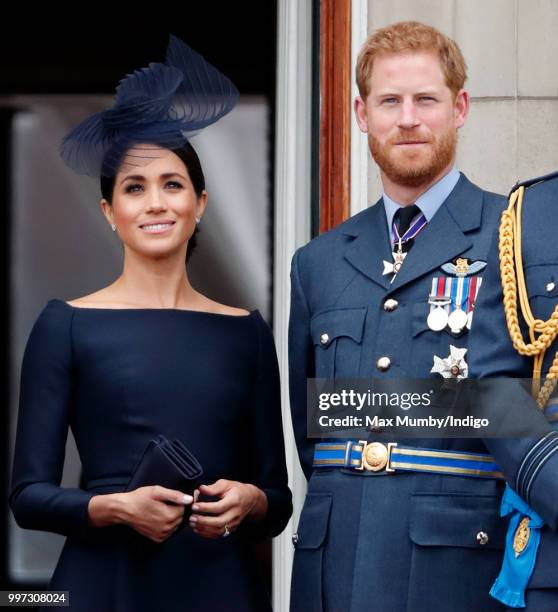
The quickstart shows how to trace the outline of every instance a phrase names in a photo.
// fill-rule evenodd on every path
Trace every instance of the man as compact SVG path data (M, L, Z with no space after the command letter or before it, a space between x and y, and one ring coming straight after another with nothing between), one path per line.
M558 172L517 185L510 198L510 207L502 222L500 237L496 236L489 258L489 264L471 338L471 375L477 377L498 377L541 378L535 389L538 404L554 427L558 426L558 399L553 391L558 371L558 318L551 318L558 305L558 248L556 240L557 228ZM529 541L535 541L535 532L540 531L540 544L533 546L533 562L529 572L513 577L513 581L499 580L508 596L513 597L529 611L556 612L558 606L558 431L552 431L535 445L529 438L514 440L513 455L522 460L505 462L506 479L512 489L540 518L543 525L530 533ZM506 394L505 407L508 412L520 414L520 422L529 405L535 401L511 379L488 385L486 380L474 397L479 407L502 404L502 394ZM494 439L485 441L491 452L500 455L510 451L510 441ZM521 519L528 515L521 511L514 524L512 518L510 528L514 543L519 539ZM505 297L500 279L499 258L504 268ZM514 550L511 561L524 559L529 551L525 549L517 557ZM519 299L522 293L529 299ZM522 269L516 265L522 260Z
M306 432L306 378L391 378L466 377L468 357L465 352L475 299L485 271L490 242L505 199L480 189L455 169L457 130L464 125L469 109L465 63L457 44L436 30L415 22L403 22L375 32L362 47L357 66L358 96L354 105L359 128L368 135L370 151L379 168L384 194L378 203L300 249L293 258L291 313L289 335L291 409L299 455L309 486L295 544L291 605L293 610L341 610L489 612L505 608L488 594L501 566L505 527L498 514L503 483L484 444L477 439L402 440L410 449L411 470L394 469L394 450L376 442L372 430L365 446L355 441L339 459L331 459L335 446L315 445ZM493 467L482 471L456 467L457 459ZM449 462L451 467L419 466L421 453L435 464Z

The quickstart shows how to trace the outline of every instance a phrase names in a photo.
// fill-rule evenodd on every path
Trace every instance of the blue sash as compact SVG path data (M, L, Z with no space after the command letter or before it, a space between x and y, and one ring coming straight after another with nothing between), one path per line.
M518 495L507 484L501 503L500 515L503 517L512 514L507 532L503 564L500 573L489 592L491 596L510 607L516 608L525 607L524 593L532 574L535 564L540 538L540 530L544 523L543 519Z

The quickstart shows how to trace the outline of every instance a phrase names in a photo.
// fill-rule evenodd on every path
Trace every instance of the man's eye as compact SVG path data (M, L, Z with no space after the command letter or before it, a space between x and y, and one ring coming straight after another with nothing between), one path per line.
M435 98L431 96L421 96L419 99L422 101L430 102L435 101Z
M128 184L125 189L125 193L130 193L139 191L143 190L143 186L138 183L134 183L136 184Z
M393 97L389 98L386 98L382 100L382 104L393 104L397 102L397 99Z

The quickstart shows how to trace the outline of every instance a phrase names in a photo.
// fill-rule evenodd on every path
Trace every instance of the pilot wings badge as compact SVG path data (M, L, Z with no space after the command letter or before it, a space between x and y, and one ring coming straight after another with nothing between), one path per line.
M451 262L447 262L441 266L441 269L448 274L459 277L464 277L475 274L486 267L487 263L484 261L479 260L471 262L466 258L457 258L455 264Z

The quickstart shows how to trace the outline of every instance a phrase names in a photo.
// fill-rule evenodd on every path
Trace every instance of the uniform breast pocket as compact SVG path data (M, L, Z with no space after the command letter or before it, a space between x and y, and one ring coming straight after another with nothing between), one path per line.
M408 610L447 610L462 611L481 610L485 611L502 610L502 606L489 596L490 589L500 570L505 542L507 522L499 517L500 497L489 495L435 494L419 494L412 495L409 529L409 536L413 545L410 572Z
M530 304L534 316L538 319L546 320L550 318L554 309L558 302L558 263L548 263L550 264L533 265L526 268L525 275Z
M333 309L316 314L311 321L311 334L315 349L316 378L358 378L362 348L362 343L366 313L366 307L359 308Z

